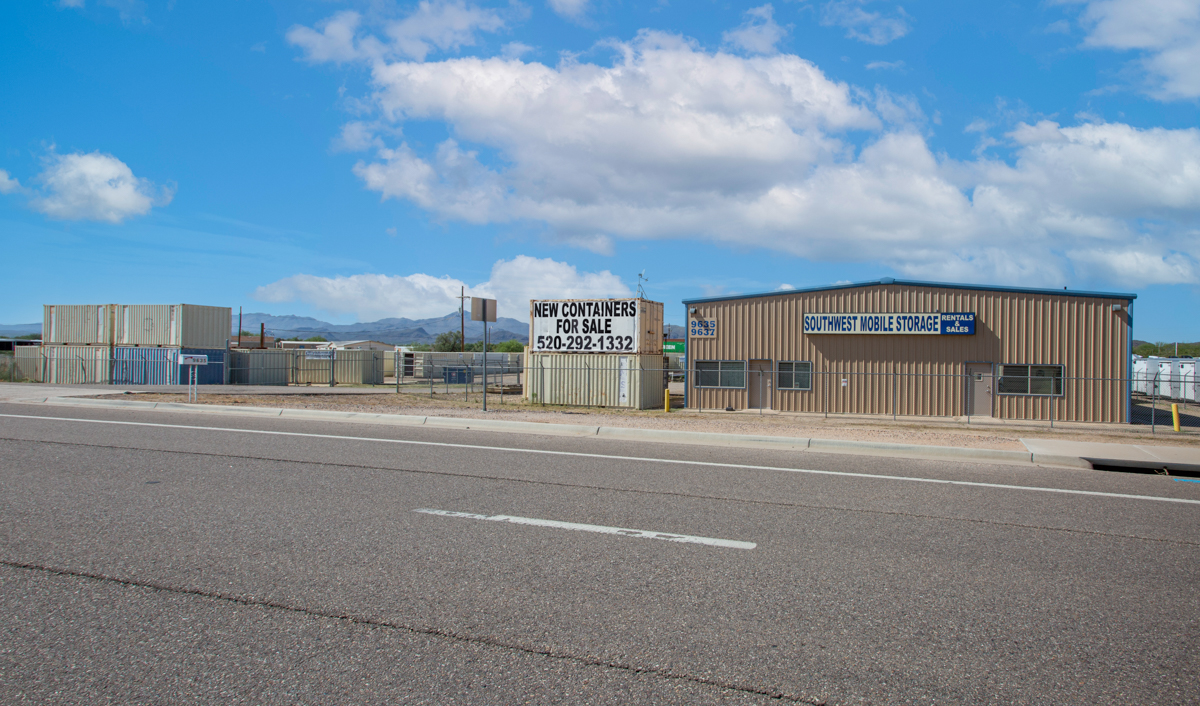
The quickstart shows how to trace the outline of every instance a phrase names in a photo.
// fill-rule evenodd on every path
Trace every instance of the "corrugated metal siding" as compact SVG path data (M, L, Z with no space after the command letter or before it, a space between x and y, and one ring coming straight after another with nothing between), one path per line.
M1125 421L1125 384L1129 311L1112 312L1112 304L1127 305L1127 300L940 288L896 284L697 304L701 317L717 319L717 338L691 338L687 344L693 367L696 360L729 360L812 361L814 382L811 391L776 390L771 406L785 411L940 416L964 415L966 406L966 362L1005 364L1063 364L1066 377L1108 378L1108 382L1066 380L1064 397L1053 400L1055 419L1079 421ZM803 335L804 313L852 313L976 312L976 332L974 336L900 335ZM1003 418L1050 419L1051 398L996 395L996 416ZM689 389L689 406L747 408L746 390Z
M197 385L220 385L225 383L226 377L224 368L226 349L218 349L186 348L178 351L183 354L207 355L208 359L208 364L204 366L197 366ZM188 374L184 367L177 364L177 356L175 366L178 384L188 384Z
M230 350L228 359L229 367L228 380L230 384L269 385L287 385L291 376L293 352L286 350Z
M230 307L220 307L182 304L179 322L179 336L177 344L185 348L208 349L225 349L231 336L232 312Z
M231 308L180 304L161 304L157 305L117 305L116 319L119 329L118 342L123 345L140 346L171 346L209 350L224 349L230 337Z
M44 305L43 335L45 343L52 344L85 345L107 345L115 343L114 321L116 305Z
M20 379L36 382L43 382L44 366L44 355L41 346L17 346L14 351L14 360Z
M334 366L334 381L338 384L383 384L384 357L388 353L381 351L357 350L336 350L334 360L324 359L308 359L303 351L296 351L292 363L292 382L298 384L328 384L330 380L330 365Z
M120 331L118 338L120 344L128 346L175 346L179 345L176 329L178 314L178 307L174 305L118 305L117 310L117 320Z
M525 374L524 396L532 402L558 405L624 407L639 409L660 408L663 404L662 355L580 354L535 353L528 356L529 364ZM627 400L623 404L620 398L620 361L623 357L629 363Z
M105 384L110 382L110 353L108 347L98 346L54 346L42 346L45 357L45 381L52 384Z
M431 377L440 380L445 367L470 367L482 374L483 353L462 353L417 351L412 353L412 376L424 379ZM506 372L520 372L522 368L522 354L492 352L487 354L488 374Z
M168 348L146 347L116 347L113 351L112 375L114 384L131 385L159 385L176 384L178 380L177 350Z

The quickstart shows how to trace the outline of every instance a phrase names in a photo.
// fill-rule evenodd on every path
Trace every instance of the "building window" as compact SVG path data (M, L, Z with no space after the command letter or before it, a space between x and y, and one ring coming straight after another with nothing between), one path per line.
M778 363L777 384L777 389L811 390L811 379L812 363L805 361L782 361Z
M745 388L745 375L746 365L745 361L696 361L697 377L697 387L728 388Z
M999 394L1020 395L1050 395L1059 396L1063 395L1063 387L1064 365L1002 365L998 389Z

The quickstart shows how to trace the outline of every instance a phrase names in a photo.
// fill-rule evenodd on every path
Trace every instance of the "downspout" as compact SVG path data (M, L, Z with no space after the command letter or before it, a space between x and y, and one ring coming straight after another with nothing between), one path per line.
M1133 342L1133 312L1134 300L1130 299L1128 304L1127 337L1127 364L1125 388L1126 404L1126 424L1132 424L1132 386Z
M690 378L691 374L690 357L692 350L690 339L690 315L688 307L685 301L685 345L684 368L684 409L689 409L690 391L691 387Z

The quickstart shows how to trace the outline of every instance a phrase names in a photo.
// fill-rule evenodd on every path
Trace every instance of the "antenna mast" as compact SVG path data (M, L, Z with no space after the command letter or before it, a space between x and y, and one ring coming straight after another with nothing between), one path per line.
M637 297L639 298L646 299L646 294L643 285L644 282L649 282L648 277L645 277L645 269L642 272L638 274Z

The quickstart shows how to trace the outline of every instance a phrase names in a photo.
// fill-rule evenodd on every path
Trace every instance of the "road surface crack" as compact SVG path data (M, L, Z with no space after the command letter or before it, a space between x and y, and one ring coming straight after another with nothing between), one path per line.
M473 635L438 628L415 626L347 613L326 611L270 600L196 588L188 588L151 580L143 580L115 577L98 573L32 563L0 559L0 565L57 576L90 580L134 588L141 588L179 595L198 597L248 606L268 608L319 618L332 619L352 624L397 630L475 645L480 645L581 664L637 674L646 674L791 702L823 706L826 702L783 692L773 689L754 686L716 677L695 675L667 668L642 666L629 662L574 654L564 651L519 644L494 637Z

